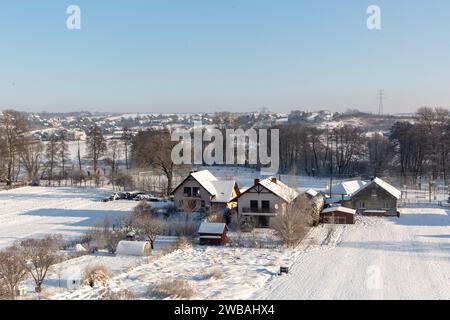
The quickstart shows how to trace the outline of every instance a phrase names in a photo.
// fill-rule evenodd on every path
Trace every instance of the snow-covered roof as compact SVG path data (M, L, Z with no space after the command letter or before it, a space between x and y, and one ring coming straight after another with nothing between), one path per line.
M287 202L290 202L296 199L299 195L297 191L291 188L285 184L274 177L271 177L260 181L259 184L275 194L280 197Z
M338 207L333 207L327 208L322 211L322 213L340 212L343 212L355 215L356 214L356 210L353 209L340 206Z
M226 228L226 224L224 223L209 223L203 222L200 226L199 230L198 231L199 234L218 234L222 235L224 231Z
M350 201L352 197L348 196L341 197L343 196L339 197L327 198L325 200L326 205L327 204L340 203L342 201Z
M211 195L215 195L216 194L216 190L213 183L214 182L219 180L208 170L204 170L200 171L191 173L191 176L201 184Z
M319 192L313 189L308 189L305 193L312 197L317 197L315 196L319 195Z
M212 202L221 203L227 203L231 201L233 192L236 182L229 180L219 180L208 170L202 170L190 174L190 177L194 178L209 194L213 197ZM183 184L181 183L175 190Z
M233 197L233 191L236 184L236 182L235 181L231 181L217 180L219 181L215 181L211 182L211 183L215 189L215 196L212 200L211 202L220 203L226 203L230 202Z
M379 187L383 189L396 198L399 199L401 198L401 191L391 185L383 180L379 178L375 178L374 180L367 184L363 186L352 195L354 195L358 194L360 192L370 186L374 184L378 185Z
M352 180L348 181L344 181L340 183L333 186L332 189L332 193L334 194L347 195L351 195L357 191L362 187L367 184L367 182L360 180Z

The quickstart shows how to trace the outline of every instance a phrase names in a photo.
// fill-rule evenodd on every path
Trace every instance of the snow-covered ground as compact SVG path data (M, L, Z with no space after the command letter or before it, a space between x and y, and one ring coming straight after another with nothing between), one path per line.
M69 280L65 274L73 275L88 266L100 264L108 267L114 274L109 286L113 290L128 289L139 299L148 299L147 289L165 280L186 280L195 288L193 299L450 299L450 212L443 208L423 204L401 208L402 218L378 218L358 217L357 225L339 226L320 226L311 230L304 242L294 250L284 250L277 248L194 247L177 251L156 259L157 249L151 258L143 258L103 255L89 255L67 261L53 268L44 286L45 294L57 299L98 299L103 288L68 290L64 284ZM0 249L19 239L53 233L61 234L66 237L79 237L92 225L102 220L107 213L112 219L130 212L137 202L131 201L121 201L106 203L100 201L109 192L95 189L25 187L0 193ZM290 275L277 276L280 266L290 266ZM163 247L173 240L160 238L158 246ZM222 277L210 277L211 272L220 273ZM28 292L32 290L32 283L27 283Z
M32 237L37 237L48 234L60 234L67 238L76 238L83 235L90 227L103 220L106 214L112 221L130 212L137 204L133 201L119 201L104 203L100 200L111 193L107 190L68 188L25 187L7 191L0 192L0 249L12 244L16 240Z
M359 218L357 224L353 226L337 227L335 245L311 248L299 256L292 268L290 275L278 278L271 282L253 298L262 299L450 299L450 218L446 210L436 207L427 208L423 207L402 208L402 218Z
M99 266L106 267L113 277L134 269L143 264L147 264L164 249L174 244L178 238L174 237L157 237L155 243L155 247L150 257L144 257L120 255L113 255L101 252L96 254L83 255L77 258L70 259L55 265L50 268L47 276L43 284L43 293L40 295L48 298L61 299L72 292L76 292L80 285L84 271L88 268ZM39 297L34 291L34 282L30 276L28 279L21 284L20 288L25 289L27 293L24 299L35 299ZM91 293L94 294L93 289ZM86 299L89 297L83 297Z

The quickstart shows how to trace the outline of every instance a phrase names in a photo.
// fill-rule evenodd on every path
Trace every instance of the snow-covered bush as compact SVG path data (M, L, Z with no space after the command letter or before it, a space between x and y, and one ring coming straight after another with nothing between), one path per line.
M105 266L101 265L96 265L98 266L87 267L84 272L83 277L82 285L85 286L95 287L96 286L106 286L109 280L110 280L111 274L110 270Z
M183 237L179 237L175 245L175 249L180 250L186 250L192 248L192 242L193 242L191 238Z
M110 290L112 289L108 287L102 294L100 298L100 300L113 300L117 301L122 300L135 300L136 296L130 291L126 289L121 289L117 291Z
M190 299L195 293L195 289L190 283L185 280L165 280L153 286L150 286L147 291L148 298L161 299L171 298L178 299Z

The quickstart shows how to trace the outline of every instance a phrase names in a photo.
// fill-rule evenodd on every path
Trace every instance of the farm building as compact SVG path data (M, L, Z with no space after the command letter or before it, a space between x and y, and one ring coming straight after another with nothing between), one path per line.
M366 181L358 180L347 180L349 181L344 181L338 184L333 185L331 189L331 198L339 198L343 200L346 198L351 196L357 191L367 184L367 182Z
M324 209L321 214L322 222L326 224L355 224L356 222L356 210L340 206L338 207L332 207Z
M382 216L393 216L398 214L398 201L401 197L401 191L379 178L376 178L362 187L351 196L351 207L356 210L358 214Z
M228 238L227 234L228 232L228 228L225 223L209 223L204 222L200 226L198 233L200 241L200 245L224 245L228 242Z
M237 198L238 204L238 215L244 220L251 220L251 223L257 228L266 228L270 227L270 220L275 217L285 204L293 202L299 196L298 192L291 188L274 177L263 180L256 179L253 186L245 191Z
M190 173L188 177L177 186L172 193L177 209L181 211L188 207L192 208L195 210L203 209L213 211L223 210L227 208L231 209L235 208L238 203L234 200L240 193L237 183L235 181L227 180L218 180L209 170L204 170L202 171L194 172Z

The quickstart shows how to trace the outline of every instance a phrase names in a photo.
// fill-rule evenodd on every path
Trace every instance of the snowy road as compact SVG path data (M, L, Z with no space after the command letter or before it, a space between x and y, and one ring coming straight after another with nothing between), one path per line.
M37 237L51 233L60 234L68 238L80 236L87 231L89 227L103 220L104 216L108 215L111 221L131 211L136 204L134 201L121 201L106 203L99 201L110 192L91 189L26 187L7 191L0 192L0 249L5 247L20 239L31 237Z
M337 226L335 231L336 237L329 245L316 245L300 255L292 267L290 275L276 279L254 297L266 299L410 299L450 299L450 217L445 210L438 208L404 208L402 218L360 218L357 225L343 227Z

